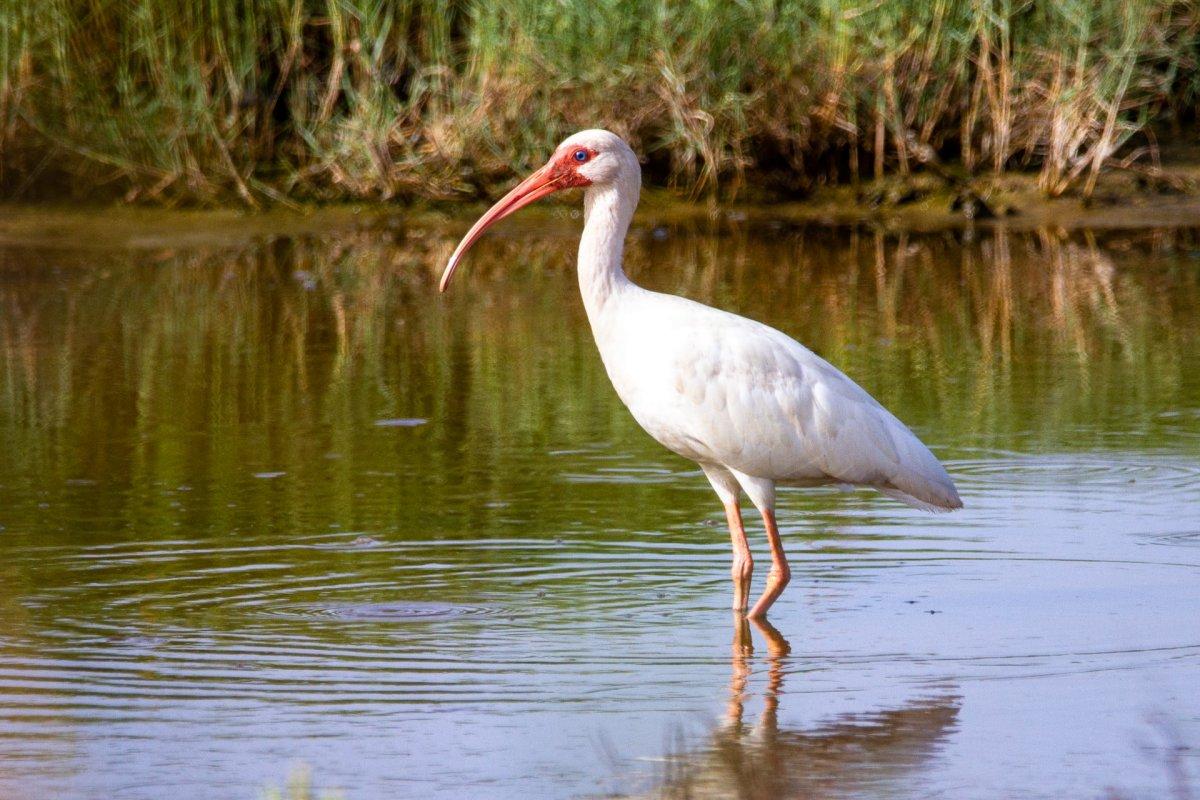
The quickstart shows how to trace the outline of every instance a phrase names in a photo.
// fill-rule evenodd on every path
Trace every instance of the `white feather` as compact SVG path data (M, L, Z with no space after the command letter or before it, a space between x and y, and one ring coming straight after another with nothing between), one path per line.
M895 499L926 510L951 510L963 504L942 465L909 429L841 371L786 335L763 324L675 296L646 291L629 281L622 269L623 242L640 192L640 168L634 154L620 138L604 131L586 131L569 138L561 147L588 146L600 154L588 167L593 184L585 193L585 226L579 249L579 278L584 301L601 356L618 395L646 431L670 450L700 463L716 484L731 474L760 508L773 506L774 485L847 484L872 487Z

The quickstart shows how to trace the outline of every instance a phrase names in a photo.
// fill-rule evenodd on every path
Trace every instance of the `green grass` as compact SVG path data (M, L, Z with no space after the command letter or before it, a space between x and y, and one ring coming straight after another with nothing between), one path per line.
M933 154L974 172L1037 168L1045 193L1090 192L1096 176L1117 150L1149 145L1151 124L1192 124L1200 88L1200 11L1194 3L1169 0L929 0L763 0L676 2L665 0L511 0L504 4L417 0L0 0L0 191L9 198L46 194L121 197L133 201L265 204L284 199L447 197L478 193L543 159L559 138L580 127L605 126L627 135L647 158L650 178L692 193L736 192L750 175L764 176L778 189L802 191L815 183L908 174Z

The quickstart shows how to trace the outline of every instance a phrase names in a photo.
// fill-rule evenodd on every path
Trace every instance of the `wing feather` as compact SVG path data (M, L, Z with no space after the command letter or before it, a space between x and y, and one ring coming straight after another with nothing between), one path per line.
M705 312L698 321L694 310L688 315L690 328L673 369L677 377L689 437L704 444L716 460L743 473L782 482L829 482L871 486L912 506L945 510L961 507L961 501L943 466L909 429L841 371L788 336L765 325L684 300Z

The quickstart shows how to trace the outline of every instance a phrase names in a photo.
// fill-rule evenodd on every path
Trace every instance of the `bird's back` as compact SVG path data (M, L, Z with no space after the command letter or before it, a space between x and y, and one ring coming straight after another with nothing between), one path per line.
M962 506L954 485L940 463L908 428L839 370L785 334L760 323L672 295L659 294L630 286L631 296L614 305L613 317L593 320L598 345L615 388L640 424L665 446L686 457L788 485L850 484L873 487L909 504L931 510L950 510Z

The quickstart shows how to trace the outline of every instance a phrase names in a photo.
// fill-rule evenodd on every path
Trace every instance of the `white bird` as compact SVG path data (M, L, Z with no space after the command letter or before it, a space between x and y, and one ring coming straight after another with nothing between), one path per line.
M734 611L746 610L753 565L739 508L743 491L763 517L773 563L763 592L748 617L762 618L791 578L774 514L776 486L852 485L870 487L907 504L930 511L950 511L963 505L954 485L939 461L905 425L838 369L785 334L763 324L677 296L648 291L634 284L622 270L623 244L639 198L641 174L638 158L622 138L606 130L585 130L561 142L549 162L503 197L473 225L451 256L438 287L444 292L468 248L494 223L533 202L562 189L584 188L585 221L578 252L578 277L586 313L607 373L619 396L639 424L667 449L698 463L724 505L733 544Z

